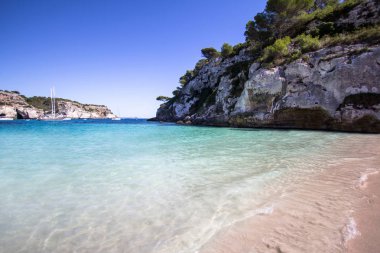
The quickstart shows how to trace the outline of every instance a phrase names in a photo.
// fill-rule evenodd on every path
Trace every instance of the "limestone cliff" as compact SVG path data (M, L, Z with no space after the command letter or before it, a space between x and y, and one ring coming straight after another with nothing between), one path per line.
M32 97L28 98L16 92L0 91L0 117L19 119L37 119L42 117L46 114L51 113L51 105L50 98L44 97ZM103 105L96 105L82 104L78 102L65 99L57 98L56 101L57 114L62 117L74 118L114 118L116 117L109 108Z
M57 103L57 107L59 112L67 117L74 118L113 118L118 117L112 113L112 112L107 106L103 105L82 104L78 102L66 100L58 100Z
M35 108L26 102L26 98L19 94L20 93L14 92L0 91L0 117L19 119L35 119L40 117L44 114L43 110Z
M301 55L298 59L267 68L245 50L240 51L239 55L228 58L215 58L205 64L196 76L180 90L179 94L160 106L157 112L156 120L177 122L191 124L243 127L258 127L311 129L368 132L380 133L380 45L378 41L359 40L354 43L343 43L333 46L329 46ZM349 13L337 21L347 26L361 26L366 22L372 25L380 21L380 8L377 0L368 0L352 9ZM317 25L310 22L310 26Z

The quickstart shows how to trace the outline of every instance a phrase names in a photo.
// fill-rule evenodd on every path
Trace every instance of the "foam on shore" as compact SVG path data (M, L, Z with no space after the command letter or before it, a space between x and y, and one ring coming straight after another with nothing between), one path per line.
M361 177L359 178L357 186L362 189L367 187L368 178L373 175L375 175L379 173L379 171L374 169L370 169L366 171L367 172L362 173Z
M358 207L353 215L355 219L357 229L360 230L361 236L356 236L347 241L346 245L348 253L361 253L366 252L370 253L375 252L380 252L380 229L379 231L380 223L380 217L379 213L380 207L380 175L377 171L373 171L368 173L364 173L360 180L365 183L365 187L359 188L363 195L363 197Z
M345 246L346 246L348 241L353 239L356 237L361 235L357 228L357 224L354 219L353 217L350 217L348 221L348 222L344 228L342 234L343 232L343 241Z

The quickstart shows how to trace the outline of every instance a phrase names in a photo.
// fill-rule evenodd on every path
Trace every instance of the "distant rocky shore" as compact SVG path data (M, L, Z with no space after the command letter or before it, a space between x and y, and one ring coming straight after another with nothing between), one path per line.
M38 119L43 117L46 115L51 114L51 102L49 97L26 97L15 91L0 91L0 118L27 119ZM66 99L58 98L56 100L56 113L62 117L77 119L86 118L115 118L117 117L107 106L101 105L84 104Z

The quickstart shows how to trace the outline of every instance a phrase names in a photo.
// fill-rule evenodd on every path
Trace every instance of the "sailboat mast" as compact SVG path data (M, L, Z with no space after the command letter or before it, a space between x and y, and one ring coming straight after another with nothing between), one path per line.
M55 118L56 108L55 103L56 105L55 94L55 88L53 88L55 87L51 88L51 114L53 118Z
M50 89L51 93L51 115L53 115L53 106L54 108L53 101L53 89L52 88Z
M56 107L55 94L55 89L53 86L53 117L55 118L56 108L55 105Z

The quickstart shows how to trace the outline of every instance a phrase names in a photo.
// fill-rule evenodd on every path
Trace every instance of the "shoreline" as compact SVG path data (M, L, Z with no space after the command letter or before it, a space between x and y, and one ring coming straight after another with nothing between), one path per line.
M347 253L375 253L380 251L380 212L379 214L380 206L380 175L379 171L374 171L376 172L369 173L362 176L364 180L360 186L360 190L363 192L364 196L360 207L355 214L354 218L357 224L357 228L360 234L348 242L347 249Z
M236 129L259 130L269 130L290 131L294 130L299 131L316 131L320 132L341 133L353 134L374 135L380 135L380 131L372 131L352 130L348 129L328 128L312 128L304 127L306 128L287 126L255 126L255 127L247 125L248 126L240 126L227 123L229 122L219 123L208 122L206 123L193 123L195 122L189 123L183 122L183 120L178 120L168 121L160 120L156 118L148 118L147 121L150 122L155 122L163 124L173 124L181 126L205 127L229 128ZM178 123L181 122L183 123Z
M343 158L336 161L332 161L328 168L323 168L316 175L304 182L293 187L274 202L271 212L261 213L222 229L200 248L199 253L212 253L275 252L327 252L372 253L379 252L380 246L379 240L380 234L377 230L380 226L380 205L378 196L380 196L380 159L379 155L380 149L377 138L368 138L368 142L364 145L355 145L355 137L342 145L353 148L351 153L343 154Z

